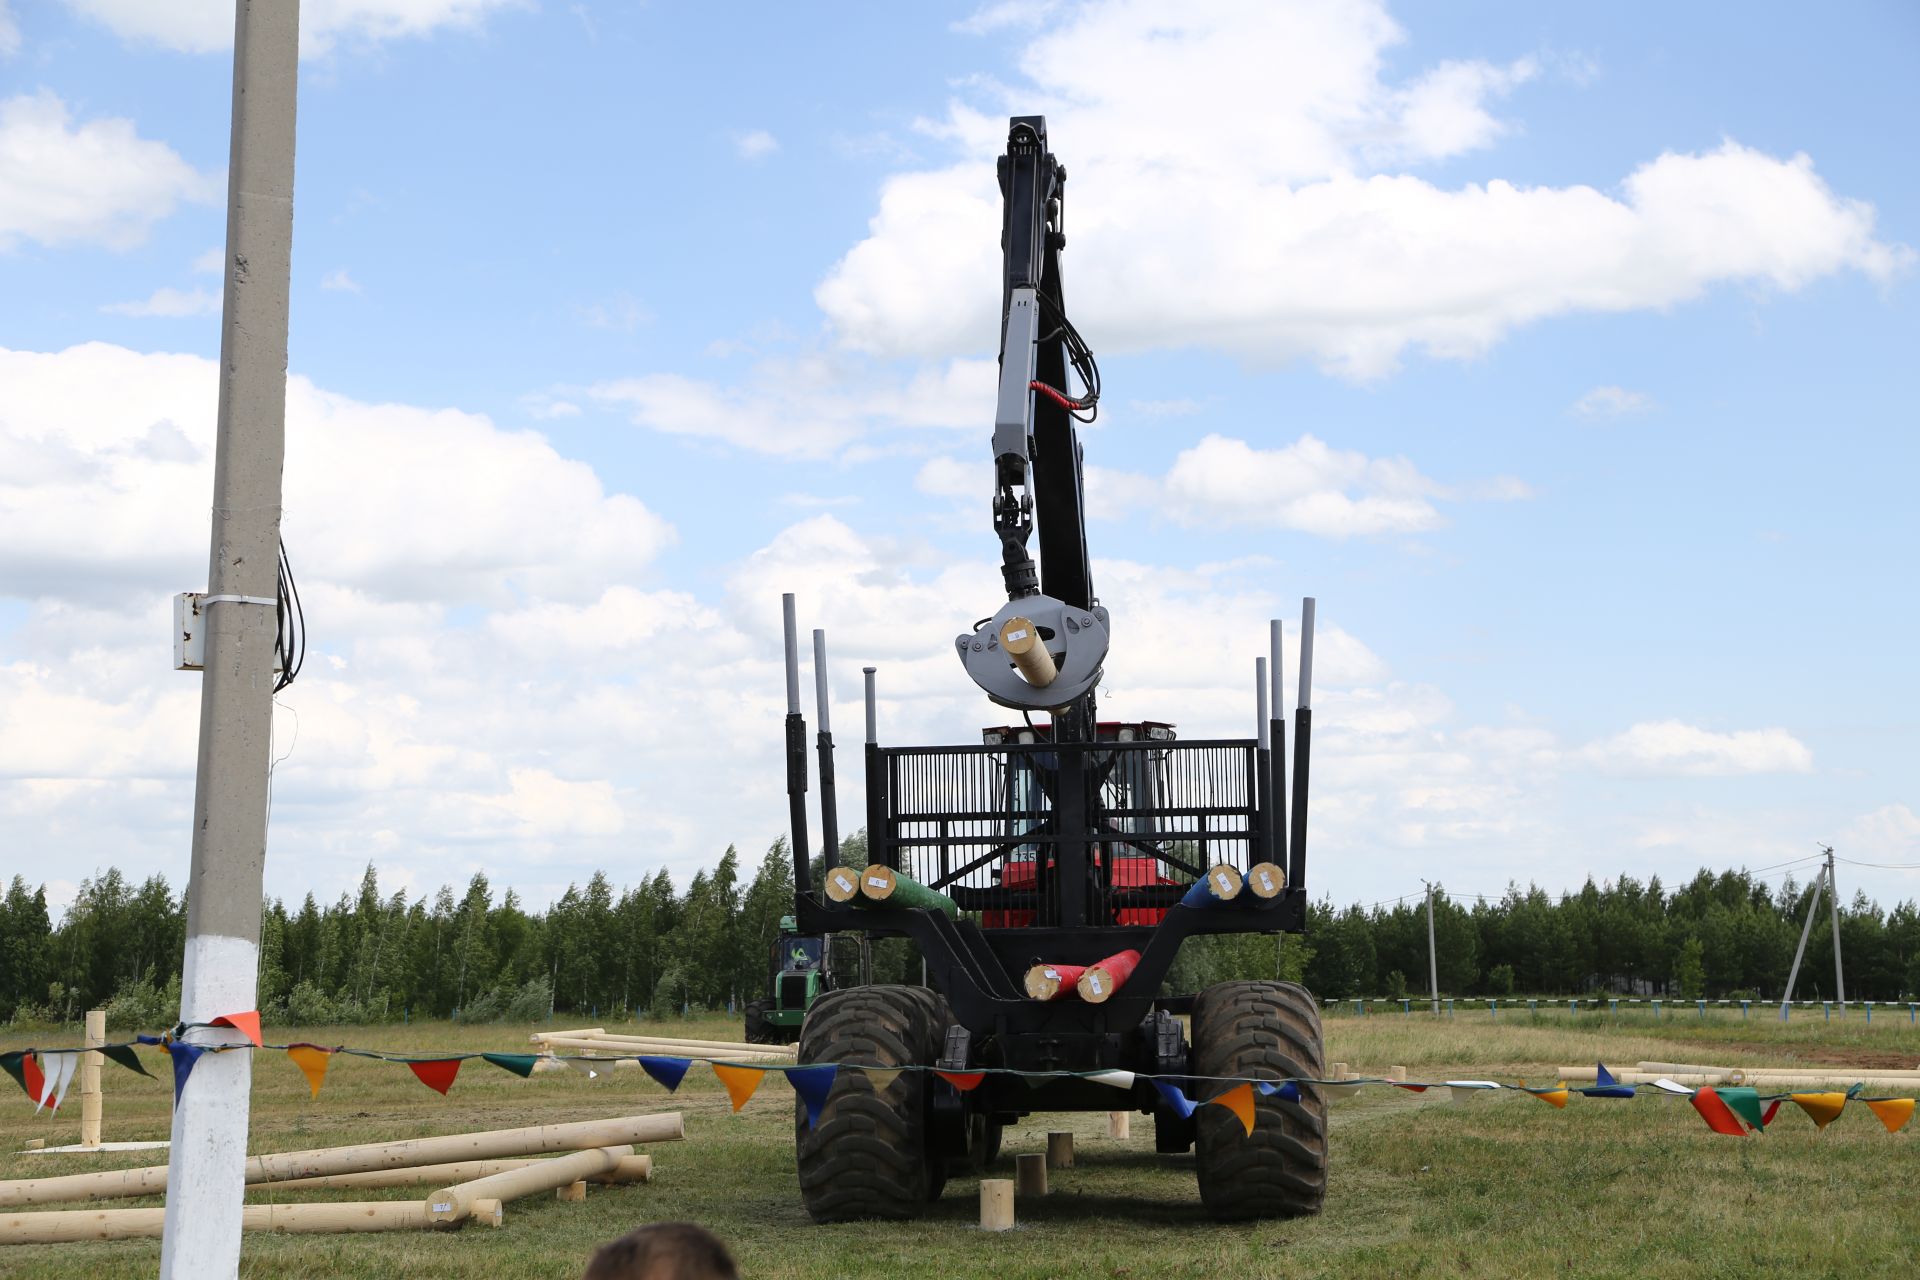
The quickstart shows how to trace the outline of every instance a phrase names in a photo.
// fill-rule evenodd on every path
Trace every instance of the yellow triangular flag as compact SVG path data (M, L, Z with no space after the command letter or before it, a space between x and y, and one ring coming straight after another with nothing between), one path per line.
M1790 1097L1816 1124L1821 1131L1840 1115L1847 1100L1847 1094L1839 1092L1819 1092L1815 1093L1792 1093Z
M286 1048L287 1055L304 1074L310 1086L311 1096L317 1098L330 1065L331 1052L311 1044L298 1044Z
M902 1073L904 1069L898 1068L859 1067L867 1077L875 1094L884 1093Z
M724 1085L732 1102L732 1110L737 1113L753 1095L759 1086L765 1074L765 1068L730 1065L715 1062L710 1064L714 1072Z
M1911 1120L1915 1110L1916 1100L1912 1098L1899 1098L1897 1099L1871 1100L1865 1099L1860 1100L1878 1117L1889 1132L1897 1132Z
M1247 1135L1252 1135L1255 1121L1255 1106L1252 1082L1244 1082L1209 1100L1209 1104L1223 1106L1239 1118Z
M1568 1104L1569 1090L1564 1084L1554 1089L1526 1089L1527 1092L1559 1109L1565 1109ZM1520 1086L1525 1089L1524 1083Z

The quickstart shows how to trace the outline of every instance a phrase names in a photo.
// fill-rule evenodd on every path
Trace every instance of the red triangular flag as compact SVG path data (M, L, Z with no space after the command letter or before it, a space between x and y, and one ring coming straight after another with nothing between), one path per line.
M1730 1136L1744 1136L1745 1130L1737 1118L1711 1086L1703 1086L1690 1096L1690 1102L1714 1132Z
M1421 1084L1410 1084L1402 1082L1393 1082L1395 1086L1411 1092L1421 1093L1426 1091L1429 1086Z
M212 1019L210 1025L215 1026L225 1026L240 1032L256 1047L261 1047L263 1042L260 1027L260 1015L256 1010L220 1016Z
M25 1087L29 1095L38 1104L45 1093L45 1078L38 1062L38 1054L28 1052L21 1061Z
M935 1074L946 1080L961 1092L967 1092L979 1086L984 1079L984 1073L980 1072L965 1073L936 1070Z
M447 1094L455 1080L463 1059L455 1057L432 1060L410 1061L406 1063L420 1081L443 1095Z
M1762 1129L1771 1124L1781 1104L1779 1099L1773 1099L1765 1109L1762 1119Z

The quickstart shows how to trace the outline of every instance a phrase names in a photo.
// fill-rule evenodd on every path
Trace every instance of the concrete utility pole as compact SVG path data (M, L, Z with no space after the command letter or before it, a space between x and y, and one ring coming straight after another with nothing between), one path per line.
M1787 1019L1797 978L1810 936L1811 929L1816 916L1826 871L1824 867L1816 876L1802 933L1790 971L1782 1001L1780 1016L1783 1021Z
M187 1024L255 1009L267 805L284 433L298 36L298 0L237 0L225 284L204 665L181 1017ZM214 1280L238 1275L252 1053L209 1053L200 1060L173 1116L161 1273L168 1280ZM187 1040L206 1045L242 1042L238 1035L189 1030Z
M1437 951L1435 943L1434 908L1433 884L1423 881L1426 891L1427 922L1429 939L1430 985L1432 1004L1432 1012L1437 1016L1440 1012L1437 978Z
M1834 851L1832 847L1822 845L1826 859L1826 872L1829 894L1836 979L1836 995L1844 1016L1846 1001L1842 960L1839 911L1838 906L1839 896L1835 871Z

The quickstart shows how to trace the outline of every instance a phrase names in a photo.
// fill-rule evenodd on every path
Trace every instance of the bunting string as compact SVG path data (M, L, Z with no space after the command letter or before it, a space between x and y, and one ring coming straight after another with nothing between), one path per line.
M1760 1093L1754 1086L1686 1086L1664 1077L1649 1085L1624 1085L1601 1063L1591 1087L1561 1083L1546 1087L1479 1079L1420 1081L1365 1077L1339 1079L1235 1077L1140 1073L1116 1069L1077 1071L975 1066L961 1071L929 1064L882 1066L812 1062L783 1066L710 1057L650 1054L620 1055L503 1053L487 1051L415 1054L306 1043L272 1044L263 1041L258 1013L251 1011L178 1027L162 1036L138 1035L132 1041L91 1047L112 1062L151 1079L135 1048L155 1048L168 1055L177 1102L198 1062L208 1054L257 1049L283 1052L303 1074L316 1100L335 1058L345 1056L403 1064L427 1087L447 1096L466 1061L477 1059L526 1079L543 1058L562 1062L594 1078L617 1062L630 1061L670 1093L678 1089L695 1063L709 1066L737 1113L749 1103L770 1071L784 1075L812 1126L816 1123L841 1072L862 1072L874 1093L884 1092L906 1073L928 1074L962 1094L979 1088L991 1077L1019 1077L1035 1089L1060 1078L1086 1080L1129 1094L1142 1082L1177 1116L1189 1119L1201 1106L1219 1106L1233 1115L1250 1136L1257 1124L1259 1098L1299 1105L1309 1089L1329 1099L1346 1099L1366 1087L1385 1087L1415 1093L1442 1091L1454 1102L1482 1093L1519 1092L1564 1110L1573 1095L1602 1100L1628 1100L1644 1092L1686 1098L1713 1133L1736 1137L1765 1132L1788 1100L1822 1132L1856 1101L1894 1134L1912 1122L1915 1097L1864 1097L1861 1083L1846 1091ZM85 1048L30 1049L0 1053L0 1065L42 1112L57 1113ZM185 1040L187 1031L214 1028L238 1032L246 1042L205 1044ZM1211 1095L1196 1100L1188 1090Z

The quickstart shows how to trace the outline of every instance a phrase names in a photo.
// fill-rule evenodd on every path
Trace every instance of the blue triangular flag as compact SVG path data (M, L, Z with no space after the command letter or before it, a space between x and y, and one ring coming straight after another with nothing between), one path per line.
M136 1034L136 1041L138 1044L151 1046L159 1046L163 1044L162 1037L145 1034Z
M1600 1098L1632 1098L1636 1096L1635 1086L1622 1086L1603 1064L1597 1062L1596 1082L1595 1086L1579 1090L1584 1096Z
M645 1073L672 1092L675 1091L692 1064L690 1059L668 1057L646 1056L639 1056L639 1061Z
M183 1090L188 1079L201 1056L206 1052L205 1048L182 1041L174 1041L168 1047L173 1067L175 1090L175 1101L177 1106Z
M1277 1096L1284 1101L1298 1102L1300 1098L1299 1086L1294 1081L1276 1082L1258 1081L1255 1086L1263 1096Z
M1183 1119L1192 1117L1196 1105L1176 1086L1163 1080L1153 1080L1153 1086L1167 1103L1173 1107L1177 1115Z
M826 1101L837 1074L838 1064L823 1064L784 1068L783 1072L805 1106L810 1129L817 1124L819 1113Z

